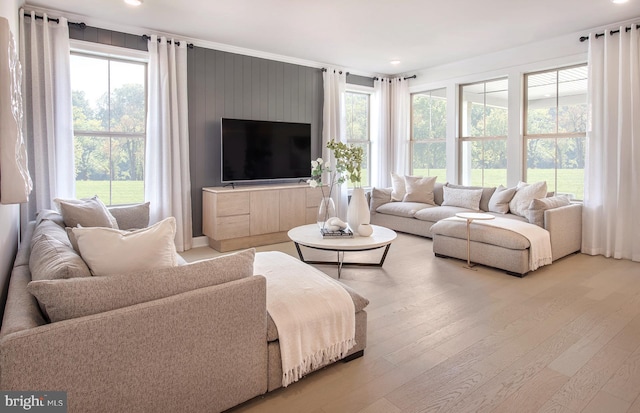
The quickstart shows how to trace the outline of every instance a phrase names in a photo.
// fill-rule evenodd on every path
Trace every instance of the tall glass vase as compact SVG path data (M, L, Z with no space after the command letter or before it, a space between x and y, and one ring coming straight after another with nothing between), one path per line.
M328 197L323 197L321 200L318 211L317 220L318 225L320 229L324 229L326 225L326 221L330 218L337 216L336 211L335 204L332 198Z

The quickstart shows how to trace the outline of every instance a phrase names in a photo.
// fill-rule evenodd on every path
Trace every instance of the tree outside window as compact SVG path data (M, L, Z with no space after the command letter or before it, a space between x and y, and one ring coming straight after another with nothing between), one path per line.
M587 83L588 69L586 65L557 69L541 72L525 74L525 89L526 93L524 110L525 126L526 167L525 176L528 181L546 181L550 191L566 195L573 199L582 200L584 192L584 175L587 111Z
M369 186L371 181L370 172L370 95L366 93L362 93L347 91L345 95L346 127L346 131L347 143L362 147L364 155L361 167L361 186L365 187ZM347 186L352 189L355 185L349 181Z
M443 182L446 176L446 112L447 108L446 89L428 91L412 94L411 101L411 170L413 175L420 176L439 176Z
M499 79L460 86L460 121L461 169L462 183L466 185L489 186L497 186L501 184L506 184L507 178L508 89L508 79Z
M73 53L71 57L71 79L74 129L74 147L76 182L76 194L79 198L97 195L108 205L137 203L144 201L144 160L146 125L146 63L136 62L83 54Z

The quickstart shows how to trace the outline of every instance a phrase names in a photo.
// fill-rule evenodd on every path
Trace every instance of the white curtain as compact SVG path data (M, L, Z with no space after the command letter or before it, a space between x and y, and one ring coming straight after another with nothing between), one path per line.
M401 78L396 78L391 81L391 125L392 139L394 151L394 163L393 168L394 172L404 175L410 173L409 168L409 127L410 97L408 87L408 81Z
M391 88L390 79L386 78L380 78L374 81L374 90L371 115L372 115L372 129L373 133L371 145L371 166L372 186L384 188L391 186L390 177L390 173L392 170L394 152L391 129L391 125L390 88Z
M43 19L36 19L34 12L25 17L21 9L20 14L20 55L24 70L24 103L25 121L24 128L27 145L29 169L34 184L28 206L28 219L33 219L38 210L54 207L52 201L55 197L70 198L75 197L75 183L71 93L70 80L70 57L69 34L67 20L63 17L57 17L59 23L49 22L47 14L43 13Z
M175 217L177 225L175 241L177 250L182 251L190 249L192 245L191 186L190 178L187 87L187 49L186 42L180 42L179 46L172 40L170 44L165 37L161 37L159 43L156 35L152 35L149 44L149 71L147 131L145 169L145 199L150 202L150 222L154 223L169 216Z
M346 124L345 111L345 105L346 73L338 69L330 68L323 72L323 85L324 95L323 118L322 147L323 160L329 159L335 166L335 159L329 155L329 150L325 147L331 139L346 143L345 122ZM334 187L332 197L335 203L338 216L342 219L346 220L347 202L348 193L346 184Z
M634 25L628 33L624 27L619 28L619 34L596 37L594 32L590 34L589 55L589 104L591 117L587 137L587 151L585 173L585 192L583 222L583 240L582 251L588 254L640 261L640 223L637 212L640 208L640 31Z

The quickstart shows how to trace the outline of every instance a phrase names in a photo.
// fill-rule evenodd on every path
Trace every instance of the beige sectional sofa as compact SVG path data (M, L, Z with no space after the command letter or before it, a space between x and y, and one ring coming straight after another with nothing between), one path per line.
M266 277L254 274L254 262L260 262L261 255L249 250L201 262L131 274L100 276L78 276L78 269L66 265L82 265L77 259L60 215L49 211L30 224L19 249L11 276L0 336L0 387L4 390L52 390L68 392L68 412L203 412L220 412L282 385L282 370L277 326L266 310ZM356 326L356 343L343 360L362 356L366 343L366 300L345 286L354 303ZM282 259L301 266L300 277L320 271L283 254ZM48 280L41 268L55 268L65 279ZM43 252L36 238L55 246ZM53 260L47 266L41 267L44 259ZM115 216L128 214L120 210Z
M527 207L517 215L508 210L508 203L501 208L494 209L495 200L505 188L464 186L436 183L433 187L433 203L392 201L392 188L372 188L370 210L372 224L384 226L392 229L433 239L433 252L440 257L451 257L467 260L467 238L466 221L442 221L453 216L459 212L486 212L502 219L512 219L540 226L549 232L553 261L580 250L582 233L582 205L565 200L561 197L545 197L534 201L525 200ZM502 269L513 275L522 276L529 272L529 254L530 242L524 237L507 229L475 225L470 233L471 245L470 258L472 262ZM477 209L448 205L444 198L445 187L460 190L482 192ZM546 195L546 184L544 190Z

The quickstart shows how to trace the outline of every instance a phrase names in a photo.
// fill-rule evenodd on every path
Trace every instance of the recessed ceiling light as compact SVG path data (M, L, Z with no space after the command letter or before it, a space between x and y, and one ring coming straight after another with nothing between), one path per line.
M125 3L134 6L140 6L143 2L143 0L124 0Z
M612 3L616 4L620 4L628 2L628 0L611 0L612 2Z
M399 60L393 60L389 62L391 63L389 64L396 65L397 65L401 63Z

